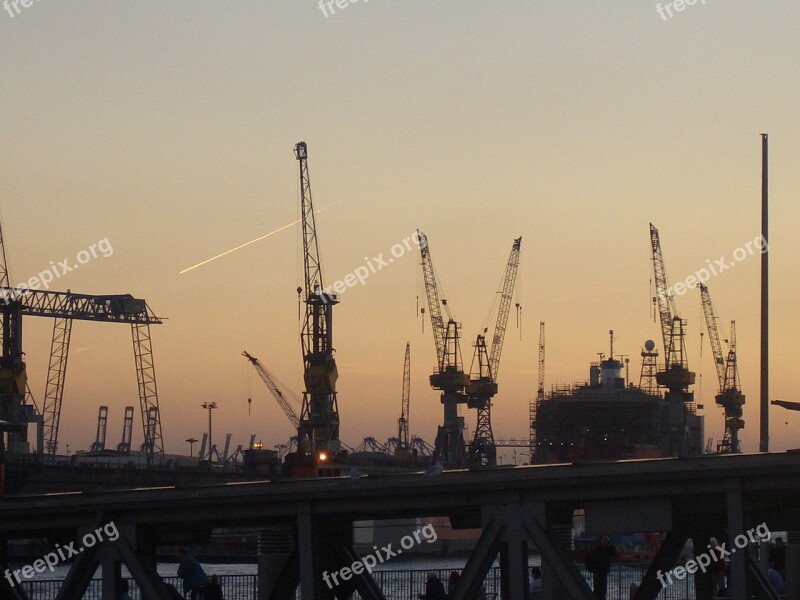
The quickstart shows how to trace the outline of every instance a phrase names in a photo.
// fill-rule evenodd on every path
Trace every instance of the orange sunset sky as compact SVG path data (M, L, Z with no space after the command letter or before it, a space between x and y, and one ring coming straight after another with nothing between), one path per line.
M547 386L587 379L589 363L608 350L608 329L616 332L615 353L631 355L631 378L638 383L641 347L649 337L661 344L651 308L649 221L660 229L668 276L673 284L760 234L760 135L770 133L771 398L800 400L796 371L797 305L800 133L797 105L800 94L800 3L784 0L761 4L740 0L698 2L664 20L653 2L516 1L350 2L326 17L314 0L191 1L112 3L41 0L15 14L0 10L2 157L0 164L0 203L11 279L16 284L107 237L114 250L59 278L52 288L87 293L132 293L169 320L152 331L166 451L188 453L187 437L200 437L208 422L200 403L215 400L214 439L231 432L236 446L255 433L267 448L287 440L292 428L240 352L248 350L297 393L302 387L297 296L301 259L295 226L184 274L178 272L298 219L297 140L308 142L311 182L317 220L326 283L332 283L419 229L427 234L444 295L464 329L463 360L471 361L471 339L483 328L514 237L524 236L515 301L523 305L521 331L511 314L493 414L496 438L527 438L527 405L536 388L538 322L547 322ZM429 322L423 327L416 308L424 302L418 252L406 254L342 295L334 320L343 442L396 435L405 342L412 346L411 432L433 442L442 407L427 380L435 361ZM98 405L109 405L109 444L119 442L124 405L138 403L129 326L76 322L73 331L60 435L61 448L86 449L94 439ZM722 326L736 319L745 410L744 451L758 450L759 256L754 254L707 282ZM708 345L700 358L701 307L698 290L691 290L676 301L688 324L689 364L703 379L694 391L706 408L706 437L722 438L722 411L713 404L716 379ZM43 398L52 322L30 318L25 321L26 359L33 393ZM774 408L771 419L771 449L798 447L800 415ZM142 443L137 414L133 445Z

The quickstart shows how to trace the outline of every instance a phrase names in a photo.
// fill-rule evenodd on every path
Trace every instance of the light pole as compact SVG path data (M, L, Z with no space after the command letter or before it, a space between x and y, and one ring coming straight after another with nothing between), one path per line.
M192 437L184 440L190 444L190 458L194 457L193 456L193 446L198 440Z
M210 462L212 458L212 410L218 408L217 403L215 402L205 402L200 406L204 409L208 410L208 422L209 420L208 429L208 458Z

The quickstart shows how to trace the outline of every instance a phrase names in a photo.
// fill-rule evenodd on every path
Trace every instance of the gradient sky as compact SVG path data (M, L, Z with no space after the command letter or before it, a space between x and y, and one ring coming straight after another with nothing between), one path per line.
M188 436L200 437L206 425L205 401L218 401L213 435L231 432L236 446L255 432L267 447L287 440L293 430L240 352L247 349L296 392L303 388L298 328L298 235L296 226L180 276L179 271L298 219L296 141L308 142L312 185L318 224L326 284L336 281L420 228L427 234L445 297L464 328L463 360L471 362L471 341L485 322L514 237L524 236L516 299L524 307L521 332L512 313L493 413L496 437L527 437L527 401L535 394L538 322L547 322L547 386L587 379L589 363L608 348L608 329L616 330L616 352L631 355L631 377L638 382L641 345L660 334L651 314L649 221L659 226L668 276L674 283L760 234L760 132L770 132L772 330L771 397L799 400L794 343L798 330L796 224L800 219L800 120L796 109L800 92L800 5L795 1L706 0L663 21L652 2L505 1L356 2L326 18L312 0L117 2L39 0L16 16L0 10L2 140L0 200L10 271L15 284L107 237L115 251L59 278L53 288L92 293L132 293L169 320L153 332L166 451L186 453ZM410 252L343 295L335 315L342 439L353 446L367 435L383 440L396 433L405 342L412 345L411 431L432 443L442 407L426 381L435 361L429 322L424 332L416 311L421 282L417 254ZM75 323L59 441L80 450L92 443L99 404L110 406L109 443L118 443L125 404L139 405L129 329L123 325ZM752 256L708 282L722 325L736 318L745 406L744 450L758 448L758 256ZM698 291L677 298L680 312L688 321L690 366L703 377L696 391L706 406L707 437L722 437L722 410L714 406L715 376L708 345L699 359L701 309ZM25 333L28 371L37 400L43 398L52 323L28 318ZM771 417L772 450L797 447L800 414L774 409ZM138 415L133 443L143 439Z

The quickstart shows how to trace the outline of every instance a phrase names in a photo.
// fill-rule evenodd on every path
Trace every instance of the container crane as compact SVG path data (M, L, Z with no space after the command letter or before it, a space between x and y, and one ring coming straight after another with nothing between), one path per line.
M94 442L90 446L89 452L101 452L105 450L105 446L107 430L108 416L108 406L103 405L99 407L97 425L96 437Z
M725 419L725 429L723 439L718 445L717 453L741 453L739 442L738 431L744 427L743 410L745 398L740 389L736 354L735 321L731 325L731 334L727 358L724 358L713 306L708 288L705 284L700 283L701 301L718 379L719 391L715 398L716 403L724 409Z
M668 285L658 229L650 222L650 236L656 291L654 301L658 307L665 353L664 369L656 374L657 384L668 389L665 397L669 404L672 440L670 444L671 448L680 455L692 455L702 453L702 443L698 446L694 436L690 435L689 429L702 429L702 417L697 417L693 394L688 388L695 383L695 373L688 369L685 347L685 320L678 316Z
M396 449L396 454L406 454L410 452L409 427L410 391L410 343L407 341L405 352L401 406L401 415L398 420L398 441Z
M299 165L300 194L304 267L304 285L296 290L306 306L301 333L301 342L305 384L298 430L299 453L309 456L317 462L324 462L341 450L339 435L339 417L336 386L338 375L334 354L332 329L333 308L338 302L337 295L324 291L322 272L308 169L308 155L306 143L301 141L294 146L294 153Z
M477 423L473 440L470 449L470 462L474 465L487 465L494 466L496 462L496 448L491 423L491 406L493 397L497 394L498 388L497 381L503 344L519 265L519 256L522 238L520 237L513 242L500 292L500 301L490 352L487 347L484 335L480 334L476 337L475 350L471 371L471 379L466 391L468 396L468 407L477 409Z
M464 419L458 416L458 405L467 403L467 397L464 391L470 380L468 374L464 374L460 346L460 324L453 319L446 298L441 300L427 238L421 231L417 230L427 301L436 351L437 363L436 369L429 379L432 388L442 392L441 396L444 412L443 425L438 427L435 445L434 460L448 467L459 467L464 465L466 459L464 433ZM448 320L445 324L442 314L442 305L447 312Z
M300 420L291 405L286 398L287 393L291 395L292 400L297 401L293 394L287 390L287 392L282 391L281 387L276 380L258 360L247 352L243 351L242 355L248 359L252 364L262 380L296 430L300 425Z

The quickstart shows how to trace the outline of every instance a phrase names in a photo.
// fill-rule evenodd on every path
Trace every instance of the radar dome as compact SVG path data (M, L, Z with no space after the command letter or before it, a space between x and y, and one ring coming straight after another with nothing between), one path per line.
M651 352L654 350L655 346L655 342L652 340L647 340L645 344L645 347L647 351Z

